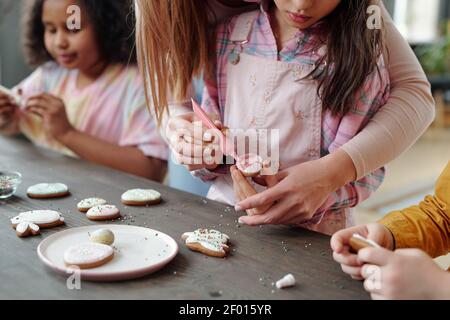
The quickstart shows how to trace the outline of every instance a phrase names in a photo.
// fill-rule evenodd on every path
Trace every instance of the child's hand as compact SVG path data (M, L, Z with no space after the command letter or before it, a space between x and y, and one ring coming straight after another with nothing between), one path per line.
M6 126L13 118L15 114L19 107L16 103L14 99L14 98L0 92L0 128Z
M350 238L356 233L364 237L377 243L381 246L392 251L394 248L394 240L390 231L384 226L377 223L362 225L349 228L339 231L332 236L331 241L331 247L333 250L333 259L340 264L343 271L351 276L353 279L362 280L361 269L362 263L358 258L357 254L352 252L349 245Z
M429 300L450 299L450 275L445 271L439 268L437 264L423 251L416 249L401 249L394 252L381 248L366 248L359 251L358 256L359 260L365 263L362 269L362 276L365 280L364 287L371 295L372 299L381 300L389 299L404 300L411 300L424 299Z
M166 134L171 148L179 164L185 165L189 171L199 170L205 168L211 170L216 169L222 160L222 154L219 143L218 138L213 136L212 131L202 125L196 118L194 113L187 114L170 118L167 127ZM216 121L216 125L221 129L221 123Z
M29 98L26 104L26 110L42 118L44 129L48 135L57 140L61 140L68 133L74 130L73 126L70 123L67 116L64 102L59 98L44 92L43 94L36 95Z
M276 203L267 212L262 215L241 217L241 221L247 225L278 224L297 224L306 222L312 218L317 211L326 201L329 196L333 191L332 186L328 184L327 173L327 168L322 165L319 161L310 161L287 169L276 174L275 177L278 182L274 187L270 187L266 190L239 203L235 206L237 211L246 210Z

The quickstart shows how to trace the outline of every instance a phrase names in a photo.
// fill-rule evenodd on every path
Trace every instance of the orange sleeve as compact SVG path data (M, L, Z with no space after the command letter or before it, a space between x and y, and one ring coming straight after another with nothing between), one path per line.
M418 248L423 250L433 257L437 257L449 253L450 249L450 161L449 163L437 182L435 196L428 196L418 205L399 211L392 212L382 219L380 223L386 226L393 234L396 244L396 248Z

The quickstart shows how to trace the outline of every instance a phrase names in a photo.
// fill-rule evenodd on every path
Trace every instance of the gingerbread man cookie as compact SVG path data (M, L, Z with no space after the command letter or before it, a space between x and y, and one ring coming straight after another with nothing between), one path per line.
M63 197L67 196L69 193L69 189L65 184L59 183L43 183L31 186L27 190L28 197L38 199L49 199Z
M191 250L199 252L212 257L217 257L222 258L226 256L229 251L229 246L227 245L229 241L229 237L227 235L215 230L202 229L198 229L193 232L187 232L182 235L182 238L185 242L187 247Z
M59 212L48 210L36 210L22 213L15 217L11 219L12 226L16 230L16 234L20 237L26 237L32 235L38 235L41 228L51 228L59 226L64 224L64 219Z

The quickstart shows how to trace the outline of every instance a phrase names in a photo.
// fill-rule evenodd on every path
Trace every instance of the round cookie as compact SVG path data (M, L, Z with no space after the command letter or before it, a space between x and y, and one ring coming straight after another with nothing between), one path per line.
M93 197L95 198L88 198L81 201L77 204L77 209L81 212L85 213L90 209L96 206L105 205L107 204L107 201L103 199Z
M185 241L186 245L190 250L202 253L209 256L214 257L222 258L226 256L229 251L229 248L228 244L229 238L227 235L215 230L202 229L198 229L193 232L187 232L182 235L182 239Z
M11 219L12 226L16 230L16 234L20 237L26 237L30 235L36 235L40 233L40 228L51 228L59 226L64 224L64 219L59 212L48 210L35 210L37 211L32 211L20 213L19 215Z
M74 246L67 249L64 254L64 261L67 266L76 266L82 269L89 269L98 267L103 265L112 260L114 256L114 250L109 246L104 244L94 243L84 243L79 245Z
M147 189L134 189L126 191L121 197L121 200L124 205L135 206L155 205L161 203L161 194L155 190Z
M87 211L86 216L89 220L96 221L113 220L118 218L121 217L120 211L116 206L112 205L99 205L101 206L96 206L92 208Z
M68 187L64 184L60 183L43 183L31 186L27 190L28 197L38 199L47 199L63 197L68 195L69 193Z
M90 238L91 242L103 244L108 245L112 245L114 242L115 238L114 234L111 230L107 229L99 229L90 234Z

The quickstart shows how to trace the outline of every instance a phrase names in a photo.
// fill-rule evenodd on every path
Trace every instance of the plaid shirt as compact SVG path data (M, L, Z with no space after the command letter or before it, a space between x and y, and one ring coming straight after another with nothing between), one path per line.
M329 111L324 111L322 117L321 148L321 158L338 149L360 132L368 123L374 115L387 101L390 89L389 75L382 58L379 60L379 74L376 70L368 76L364 85L356 94L354 107L344 116L340 117L332 116ZM325 53L324 32L323 24L319 23L306 30L300 30L293 39L288 42L282 50L278 52L276 41L271 26L268 5L268 1L263 1L261 8L255 15L256 17L247 44L243 45L242 52L248 54L272 60L303 64L316 64ZM206 80L206 85L203 97L202 106L207 112L223 115L226 106L227 74L228 55L237 46L229 40L236 24L237 16L219 25L216 31L216 78L212 80ZM335 212L355 206L366 199L378 189L384 179L385 169L381 168L362 179L348 184L332 194L326 203L317 213L315 223L319 223L325 212ZM203 171L200 178L207 180L218 176L213 173L209 175Z

